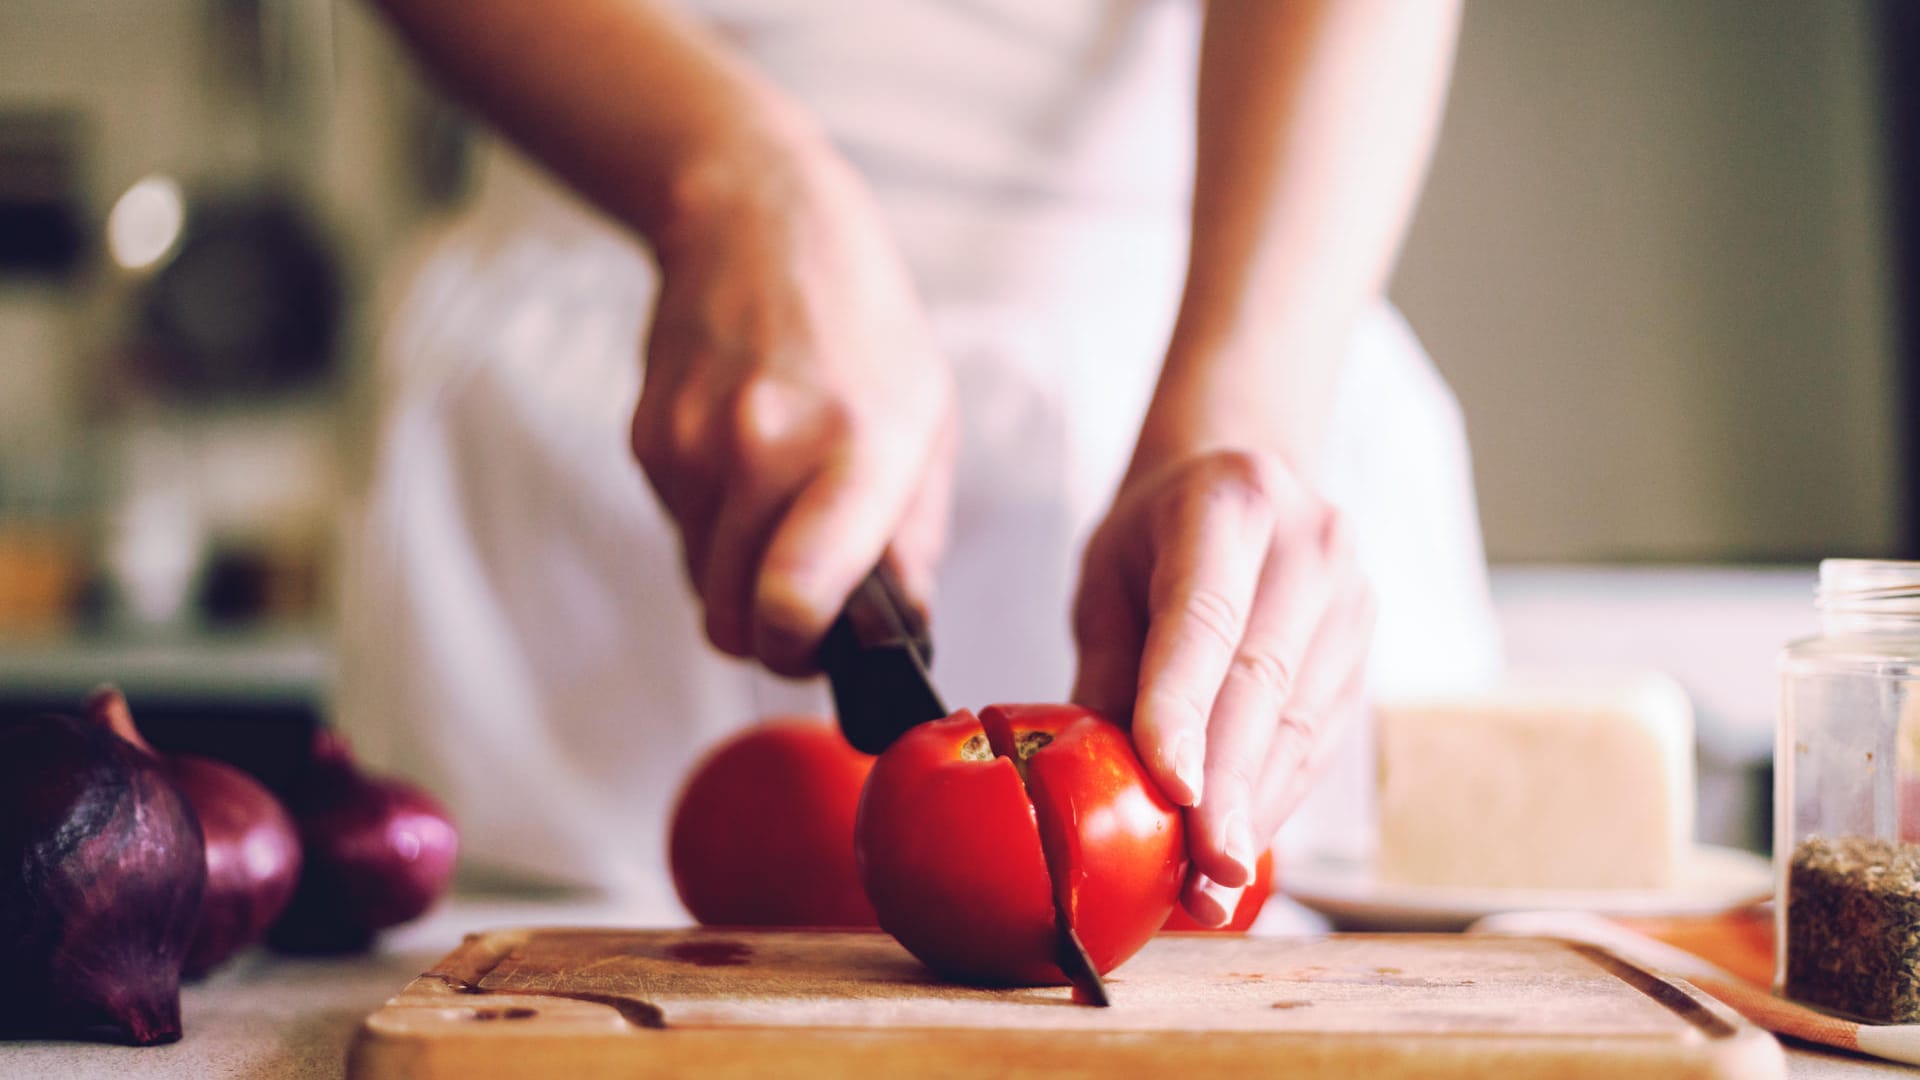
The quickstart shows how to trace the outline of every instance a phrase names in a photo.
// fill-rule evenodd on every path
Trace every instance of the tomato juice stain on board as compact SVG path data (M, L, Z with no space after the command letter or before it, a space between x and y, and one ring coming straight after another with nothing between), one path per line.
M703 967L738 966L747 964L752 954L751 948L743 943L731 940L715 940L711 941L692 941L675 943L668 948L668 954L674 960Z

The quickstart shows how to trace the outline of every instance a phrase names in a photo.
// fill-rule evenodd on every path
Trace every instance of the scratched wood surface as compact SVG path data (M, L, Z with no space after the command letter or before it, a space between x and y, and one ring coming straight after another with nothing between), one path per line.
M1277 1076L1716 1077L1765 1078L1785 1075L1778 1045L1712 999L1596 950L1550 940L1444 935L1336 935L1306 939L1164 934L1110 977L1112 1009L1076 1006L1065 988L980 989L939 983L884 934L777 931L542 929L477 934L366 1020L349 1057L349 1075L359 1080L394 1077L737 1075L956 1075L1165 1075L1171 1070L1253 1068Z

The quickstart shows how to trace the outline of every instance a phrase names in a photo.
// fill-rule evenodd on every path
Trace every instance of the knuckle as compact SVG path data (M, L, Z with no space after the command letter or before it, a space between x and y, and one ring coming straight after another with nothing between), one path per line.
M726 430L729 449L741 460L757 464L803 452L822 434L834 437L847 427L841 404L810 387L765 371L750 375L728 396Z
M727 411L727 435L730 448L741 459L756 460L777 446L782 436L790 426L789 416L791 409L785 390L775 380L763 375L749 375L730 395Z
M1244 620L1237 604L1216 589L1201 587L1190 591L1181 606L1181 619L1188 632L1202 641L1226 651L1233 651L1239 644L1240 630Z
M1302 708L1289 708L1282 711L1277 720L1275 735L1276 739L1290 739L1301 746L1304 754L1309 755L1317 744L1325 724L1325 715L1322 711Z
M1266 645L1243 645L1233 656L1231 667L1232 674L1271 694L1283 696L1290 690L1295 680L1294 666L1279 649Z
M1257 778L1254 767L1251 763L1243 759L1232 759L1221 763L1219 776L1214 782L1215 786L1238 792L1243 798L1249 798L1256 789Z
M1211 460L1212 486L1249 506L1263 509L1278 515L1294 515L1308 500L1308 492L1285 460L1270 452L1237 449L1216 451Z
M1309 737L1317 736L1322 724L1322 714L1317 711L1303 708L1289 708L1282 711L1277 721L1278 729Z
M1352 527L1346 514L1330 504L1322 503L1317 515L1320 546L1326 551L1343 554L1352 550L1354 546Z
M1207 465L1214 481L1218 485L1263 499L1272 495L1278 478L1277 463L1268 454L1242 449L1217 450L1208 458Z
M1315 513L1324 504L1303 485L1283 459L1268 453L1236 449L1214 451L1198 463L1192 482L1184 487L1183 496L1191 501L1186 508L1204 513L1219 510L1233 512L1250 517L1257 531L1295 532L1310 524L1316 540L1321 522Z
M656 473L667 465L665 443L660 437L659 425L645 412L636 411L629 432L630 447L636 460L649 475Z
M699 456L705 444L708 410L699 398L690 394L680 395L668 408L665 435L667 456L672 459L689 460Z
M830 446L843 447L858 442L865 428L858 413L850 402L838 396L827 396L817 404L814 420L825 442Z
M1207 708L1181 689L1160 685L1150 687L1142 687L1135 718L1144 722L1146 726L1162 733L1178 730L1204 730L1208 719Z
M1336 565L1348 555L1348 549L1338 532L1345 527L1338 522L1338 513L1316 496L1304 492L1302 497L1280 512L1275 531L1277 539L1293 555L1316 559L1323 564Z

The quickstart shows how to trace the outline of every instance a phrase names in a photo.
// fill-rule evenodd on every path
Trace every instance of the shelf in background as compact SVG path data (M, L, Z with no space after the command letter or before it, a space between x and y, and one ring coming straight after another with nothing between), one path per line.
M0 641L0 719L51 712L76 712L91 689L109 681L125 691L144 735L161 750L203 754L238 764L261 778L271 789L284 790L306 762L313 731L326 721L337 666L330 638L317 627L287 627L240 631L84 635Z

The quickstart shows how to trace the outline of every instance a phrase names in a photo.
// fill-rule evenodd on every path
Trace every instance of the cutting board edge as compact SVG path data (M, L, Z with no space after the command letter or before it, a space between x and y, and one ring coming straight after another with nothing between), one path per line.
M1785 1058L1778 1041L1751 1027L1730 1038L1700 1042L1679 1073L1670 1049L1653 1039L1609 1040L1606 1056L1590 1056L1580 1041L1564 1040L1546 1054L1528 1036L1374 1035L1332 1040L1302 1032L1074 1032L1069 1038L1033 1030L1004 1032L933 1029L871 1030L768 1028L646 1030L567 1036L506 1032L461 1041L363 1026L348 1051L347 1080L469 1080L534 1074L567 1076L571 1079L697 1074L712 1079L765 1076L774 1061L782 1075L998 1075L1025 1077L1080 1075L1161 1077L1177 1071L1208 1073L1231 1069L1272 1074L1277 1060L1286 1062L1285 1075L1316 1077L1370 1075L1441 1080L1498 1075L1505 1080L1608 1080L1646 1070L1704 1080L1785 1080Z
M1561 1038L1557 1054L1541 1054L1536 1036L1491 1033L1358 1034L1336 1041L1308 1032L1057 1032L947 1028L854 1029L777 1027L709 1029L641 1023L612 1005L563 996L478 990L479 984L513 949L541 933L595 933L598 928L524 927L475 933L363 1021L353 1037L346 1064L349 1080L415 1077L459 1080L527 1074L510 1061L537 1061L542 1075L563 1065L572 1080L694 1071L713 1077L763 1075L768 1059L782 1061L784 1073L834 1075L865 1069L916 1075L939 1073L927 1063L928 1051L941 1047L975 1071L1035 1076L1112 1071L1160 1075L1172 1068L1271 1067L1278 1055L1307 1075L1380 1074L1401 1066L1416 1069L1397 1074L1437 1078L1484 1075L1491 1061L1512 1078L1614 1076L1635 1066L1616 1037L1606 1059L1579 1060L1580 1040ZM1785 1078L1785 1058L1778 1041L1708 994L1676 977L1656 976L1732 1027L1732 1034L1716 1038L1697 1031L1683 1074L1703 1080ZM564 1038L553 1031L489 1024L466 1039L446 1038L448 1009L509 1010L517 1005L534 1006L550 1020L559 1012L575 1025ZM1647 1066L1675 1064L1648 1038L1641 1050ZM762 1044L762 1056L740 1054L749 1042ZM424 1031L407 1021L430 1019Z

